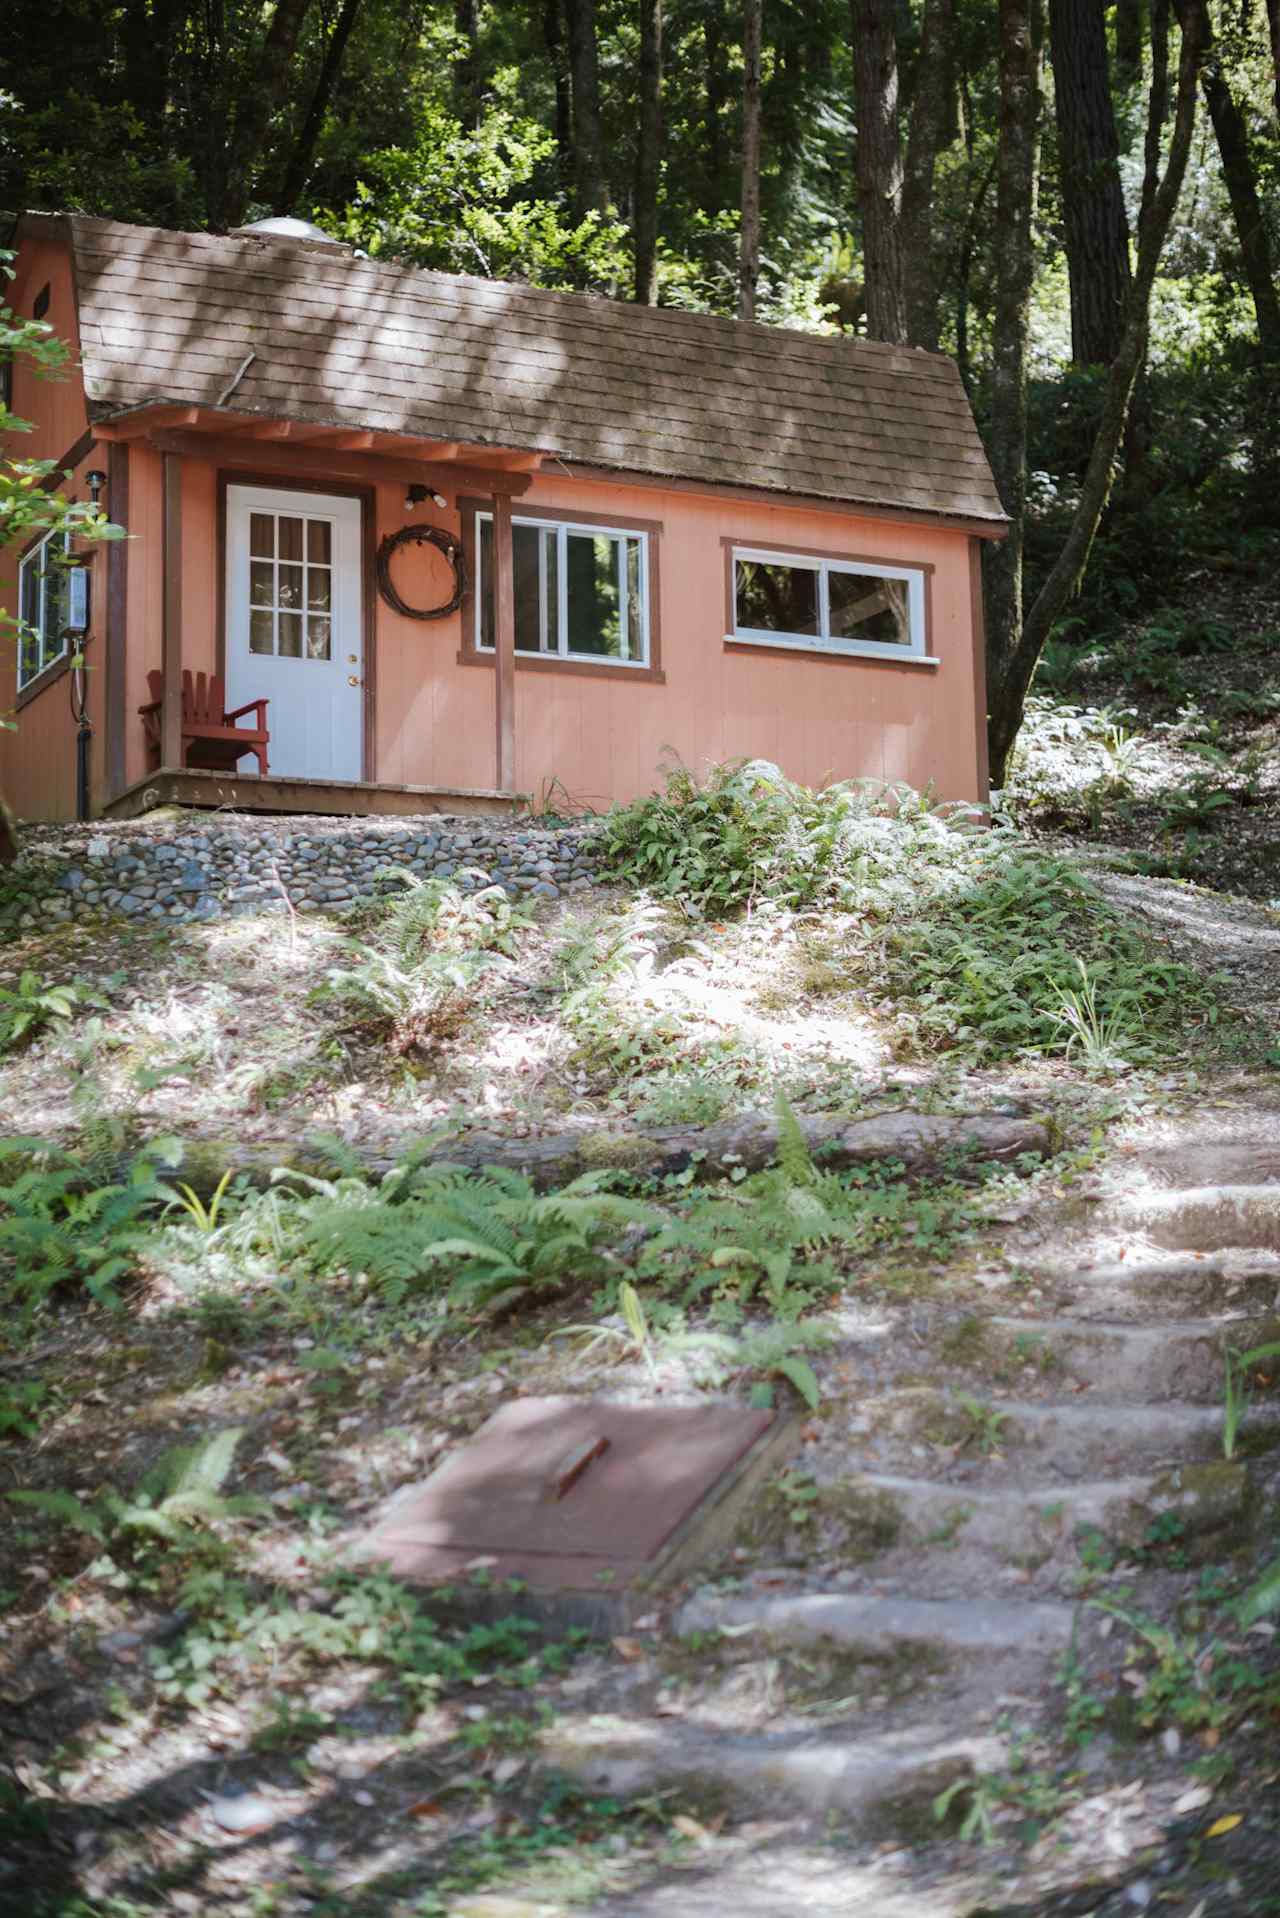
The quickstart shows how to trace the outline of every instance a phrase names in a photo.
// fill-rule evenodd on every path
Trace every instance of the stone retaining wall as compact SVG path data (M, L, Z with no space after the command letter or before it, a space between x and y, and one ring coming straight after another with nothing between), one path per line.
M516 820L426 816L414 819L343 820L315 817L268 818L167 813L160 819L23 829L19 862L0 872L0 927L26 930L51 921L111 917L188 920L287 910L286 898L301 914L340 909L373 892L379 869L402 866L421 876L472 873L462 884L501 883L508 892L552 899L589 888L599 879L592 849L594 822L545 825Z

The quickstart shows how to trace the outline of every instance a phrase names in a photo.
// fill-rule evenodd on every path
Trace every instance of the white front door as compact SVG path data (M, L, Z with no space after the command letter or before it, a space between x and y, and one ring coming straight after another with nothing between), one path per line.
M354 781L363 778L364 648L361 583L361 510L359 500L233 484L227 493L225 678L228 710L260 697L267 699L268 757L271 775Z

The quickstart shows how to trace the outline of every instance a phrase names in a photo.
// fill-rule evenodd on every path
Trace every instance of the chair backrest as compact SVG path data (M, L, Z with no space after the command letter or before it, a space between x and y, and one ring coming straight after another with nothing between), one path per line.
M224 682L220 676L199 672L194 675L188 670L183 671L183 721L198 725L223 726L225 711Z
M152 703L158 703L162 700L163 692L163 674L158 670L152 670L147 673L147 680Z

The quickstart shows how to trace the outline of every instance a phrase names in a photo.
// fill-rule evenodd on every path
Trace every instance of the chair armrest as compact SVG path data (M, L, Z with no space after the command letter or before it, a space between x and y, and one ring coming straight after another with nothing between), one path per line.
M162 705L162 701L154 701L143 705L137 709L139 715L145 716L160 712Z
M263 698L252 701L237 709L224 713L224 723L229 723L254 711L259 713L259 726L265 724L265 712L269 703L268 699Z

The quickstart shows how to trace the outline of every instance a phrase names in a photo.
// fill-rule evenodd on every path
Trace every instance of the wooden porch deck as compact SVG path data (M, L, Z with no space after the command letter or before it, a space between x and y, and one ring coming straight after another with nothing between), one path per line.
M273 814L306 814L365 817L436 815L512 816L528 808L528 795L493 789L459 789L237 774L233 775L190 768L163 768L132 784L103 807L102 818L136 818L165 805Z

